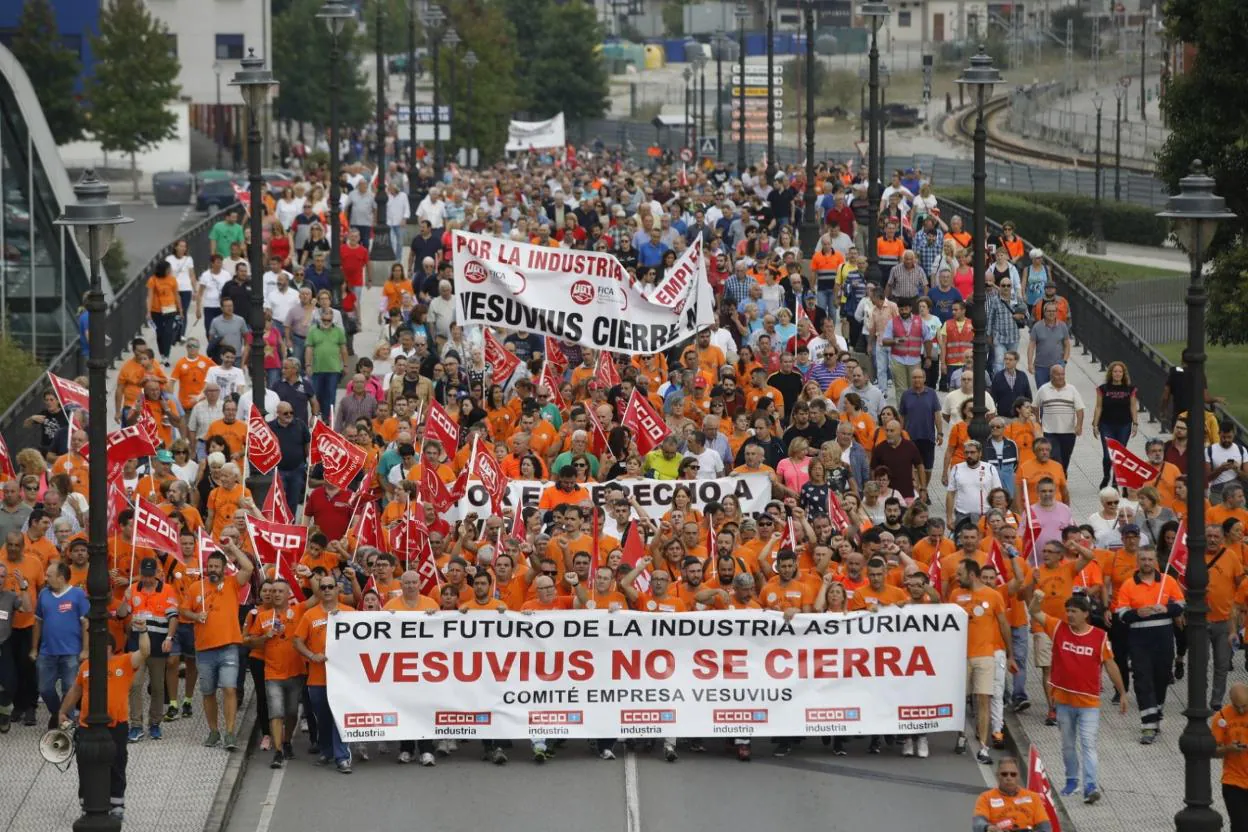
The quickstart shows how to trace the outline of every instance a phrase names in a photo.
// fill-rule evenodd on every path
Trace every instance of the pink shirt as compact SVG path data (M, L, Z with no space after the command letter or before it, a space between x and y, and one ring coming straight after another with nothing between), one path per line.
M800 491L803 485L809 481L809 472L810 458L806 458L795 464L791 458L786 457L779 462L776 472L781 482L788 488L794 491Z

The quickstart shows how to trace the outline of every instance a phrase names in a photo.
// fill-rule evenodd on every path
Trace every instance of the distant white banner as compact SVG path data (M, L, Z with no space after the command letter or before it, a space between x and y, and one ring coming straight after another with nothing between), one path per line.
M543 121L531 122L512 120L509 125L508 138L505 148L507 152L523 152L533 149L565 148L566 142L564 117L562 112L551 118Z
M608 253L554 248L457 231L453 235L453 260L457 291L457 320L462 324L486 325L547 335L595 349L628 354L652 354L666 350L692 337L701 328L709 324L712 313L707 290L693 290L693 283L706 284L697 269L687 268L685 273L698 276L674 296L674 305L663 304L645 295L616 258Z
M614 480L608 483L592 483L585 485L595 506L603 506L608 485L626 488L648 518L659 519L672 508L673 495L677 486L689 487L693 496L693 507L701 511L710 502L722 503L725 497L732 495L738 502L744 514L763 512L772 495L770 480L767 474L745 474L716 479L701 479L689 481L667 481L648 479ZM511 480L503 503L510 506L537 506L543 491L554 483L529 480ZM472 512L482 516L490 512L490 497L479 481L470 482L458 505L460 519Z

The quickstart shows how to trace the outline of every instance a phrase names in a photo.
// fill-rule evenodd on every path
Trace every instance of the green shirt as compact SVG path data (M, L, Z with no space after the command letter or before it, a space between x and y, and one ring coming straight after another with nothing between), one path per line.
M239 223L230 224L222 220L214 224L210 232L210 240L215 243L215 252L225 257L229 257L231 244L238 243L241 247L244 243L244 233L243 226Z
M574 454L570 451L565 451L557 456L552 466L552 471L556 472L561 471L564 466L572 464ZM591 476L595 478L598 476L599 464L597 457L587 452L584 455L588 461Z
M679 466L684 457L678 452L670 459L665 458L662 449L655 449L645 456L643 469L647 471L653 471L657 480L677 480Z
M319 326L309 329L306 339L306 347L312 351L312 362L308 371L312 373L339 373L343 372L342 349L346 343L345 333L341 327L334 326L328 329Z

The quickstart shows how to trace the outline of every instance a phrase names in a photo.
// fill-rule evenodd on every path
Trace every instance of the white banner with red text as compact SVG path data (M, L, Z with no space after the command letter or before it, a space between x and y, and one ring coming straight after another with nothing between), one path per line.
M465 738L749 737L928 733L963 729L966 676L967 614L954 605L932 605L839 615L798 615L787 621L779 613L739 611L677 615L624 612L469 613L340 612L327 620L327 678L329 702L345 741Z
M677 486L686 487L692 493L692 507L703 512L708 503L716 502L722 504L725 496L734 496L744 514L762 513L773 496L768 474L739 474L722 478L678 481L641 478L613 480L607 483L587 483L580 486L589 492L591 502L596 506L603 506L610 488L623 488L635 499L647 518L657 520L672 509ZM504 506L536 507L544 490L556 484L548 481L512 480L507 483ZM470 481L458 505L458 515L453 519L463 519L471 512L482 518L491 514L491 502L488 492L480 481Z
M665 282L667 304L650 298L635 284L619 260L609 253L562 249L455 231L452 239L456 297L456 320L463 325L479 324L546 335L592 348L627 354L654 354L668 349L694 336L713 322L712 293L705 276L704 258L686 259Z

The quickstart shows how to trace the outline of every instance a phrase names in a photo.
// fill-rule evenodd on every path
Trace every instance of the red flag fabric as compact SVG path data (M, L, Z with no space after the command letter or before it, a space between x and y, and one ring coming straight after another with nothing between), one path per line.
M592 429L592 433L590 445L590 451L595 454L610 453L608 436L596 412L596 408L592 403L588 403L585 408L586 414Z
M159 433L159 426L154 418L146 407L141 407L134 424L150 439L152 446L159 448L162 444Z
M526 529L523 517L523 506L515 506L513 512L512 525L509 535L522 541L526 538Z
M543 363L543 367L538 382L538 388L546 387L550 392L550 400L556 407L562 411L566 409L568 405L561 392L560 387L560 380L552 368L552 364L548 361Z
M459 427L450 417L442 405L435 400L431 400L425 426L427 439L435 439L439 441L448 457L453 457L459 446Z
M366 452L354 443L348 441L341 435L318 419L313 425L310 465L322 464L323 468L323 479L341 488L346 488L362 468L366 458Z
M933 554L932 561L928 564L927 574L930 584L936 589L938 593L943 592L943 576L942 572L941 559L938 552Z
M15 468L7 444L2 436L0 436L0 475L6 481L16 478Z
M1020 531L1022 539L1022 555L1033 568L1038 565L1039 552L1036 546L1036 523L1031 508L1028 489L1025 483L1023 488L1024 504L1024 514Z
M512 377L516 369L522 362L515 354L505 349L504 345L494 336L490 329L486 328L484 336L484 362L493 369L492 378L495 383L503 384Z
M1029 752L1029 760L1027 789L1040 795L1051 825L1052 832L1061 832L1061 823L1052 798L1052 790L1043 764L1036 746L1032 745Z
M382 538L378 512L375 502L370 501L365 503L360 515L360 523L356 540L357 549L361 546L370 546L376 548L386 548Z
M292 597L296 602L301 603L306 602L306 597L300 586L299 580L294 573L293 566L296 560L284 556L279 553L275 571L277 576L283 579L289 585Z
M399 525L393 541L393 548L404 560L406 569L410 569L412 558L416 559L416 571L420 574L422 582L421 589L422 594L436 597L436 593L441 584L441 577L438 572L426 529L423 524L409 515Z
M639 522L634 521L626 529L624 533L624 540L622 546L622 563L633 570L646 555L646 547L641 535ZM635 582L638 589L643 592L648 590L650 582L648 574L641 574Z
M107 439L107 451L106 462L108 470L107 480L112 481L119 477L125 463L131 459L155 455L158 446L145 431L137 425L131 425L109 433ZM81 456L90 459L89 445L84 445L80 451Z
M261 563L267 566L276 564L279 557L289 559L293 562L301 557L306 548L309 529L305 526L279 523L275 521L248 516L247 523L248 531L253 544L253 550Z
M1184 517L1180 520L1175 539L1168 561L1168 569L1174 576L1182 588L1186 589L1186 575L1189 558L1189 551L1186 539L1186 521Z
M422 471L420 483L420 489L421 501L432 503L436 512L440 514L445 512L456 503L456 499L438 475L436 469L430 465L422 465Z
M840 502L839 498L835 491L829 489L828 494L828 508L829 518L836 529L842 533L846 531L850 525L851 521Z
M986 565L994 568L996 572L997 577L995 582L997 586L1003 586L1008 583L1006 576L1006 566L1004 556L998 541L993 540Z
M1146 460L1140 458L1115 439L1105 438L1106 445L1113 468L1114 477L1118 486L1135 489L1141 488L1150 482L1155 481L1158 475L1158 470Z
M264 419L258 407L252 403L247 425L246 451L248 460L253 467L262 474L269 474L281 460L281 452L276 436Z
M653 407L638 391L634 390L631 395L620 424L633 432L639 453L644 456L657 447L671 431Z
M609 389L619 385L621 381L615 362L610 352L605 349L599 352L593 378L601 384L604 388Z
M449 495L452 500L457 502L466 494L470 472L466 467L456 478L449 487Z
M480 452L474 447L473 459L470 466L472 475L480 481L491 499L491 506L493 514L502 515L504 498L507 488L508 479L492 453L486 452Z
M57 396L63 408L68 409L72 407L80 408L89 411L89 390L73 381L57 376L49 371L47 375L52 389Z
M168 516L157 507L141 497L136 495L134 506L134 542L136 546L140 545L149 547L157 551L166 552L182 563L182 557L179 540L179 530Z
M118 520L120 513L130 507L130 503L125 494L117 486L115 482L110 482L108 492L108 504L107 508L108 520L108 530L110 534L116 532L118 528Z
M557 340L550 336L545 336L544 345L544 349L545 363L552 364L558 369L560 375L569 368L569 361L562 347Z
M275 476L267 493L263 509L265 516L279 523L290 524L294 523L294 514L290 507L281 477Z

